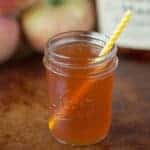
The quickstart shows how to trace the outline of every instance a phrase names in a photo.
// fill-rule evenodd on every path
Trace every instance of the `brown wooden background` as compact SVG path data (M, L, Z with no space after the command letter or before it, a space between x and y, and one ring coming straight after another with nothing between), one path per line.
M129 59L120 57L120 64L116 74L116 78L114 91L113 102L113 118L112 127L109 136L105 140L98 144L93 146L78 148L80 147L70 147L72 146L58 144L51 136L48 129L47 125L48 113L48 100L46 90L46 85L44 73L44 69L42 65L40 56L36 56L25 60L21 62L10 62L5 65L0 66L0 150L75 150L73 149L79 150L83 149L84 150L150 150L150 62L145 62L138 59Z

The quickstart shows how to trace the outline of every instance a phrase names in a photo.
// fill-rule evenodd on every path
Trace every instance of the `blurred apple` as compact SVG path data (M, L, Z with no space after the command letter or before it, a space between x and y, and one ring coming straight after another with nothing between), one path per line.
M0 17L0 63L1 63L9 59L15 52L15 50L19 40L19 26L16 20L8 18Z
M72 30L89 30L93 28L95 21L95 12L93 6L93 2L89 0L41 0L38 4L31 8L26 11L25 12L22 17L22 23L25 34L33 47L38 51L42 52L45 45L45 44L49 38L56 34Z
M0 15L8 15L8 14L12 15L12 13L17 13L18 11L23 9L29 6L35 1L37 0L0 0Z

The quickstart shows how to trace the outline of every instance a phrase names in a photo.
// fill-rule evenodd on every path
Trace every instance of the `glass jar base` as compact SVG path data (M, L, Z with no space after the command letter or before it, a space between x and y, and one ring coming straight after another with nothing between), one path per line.
M76 143L70 143L60 139L56 137L52 134L51 134L54 139L60 144L66 145L70 145L74 147L82 146L86 146L93 145L97 144L101 142L106 138L108 134L107 134L104 136L100 138L94 142L89 143L85 143L81 144L80 142L80 144Z

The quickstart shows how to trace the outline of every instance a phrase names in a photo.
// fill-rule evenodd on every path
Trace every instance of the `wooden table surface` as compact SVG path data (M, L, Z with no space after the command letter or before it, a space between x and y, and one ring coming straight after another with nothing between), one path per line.
M41 57L37 56L18 63L9 63L5 65L0 66L0 150L75 150L73 149L79 150L83 149L84 150L150 150L150 62L146 63L135 60L121 58L119 67L116 74L116 78L113 99L113 120L111 130L109 136L105 140L98 144L87 147L73 147L66 145L62 145L56 142L51 136L47 126L48 112L48 101L46 89L46 83L44 74L44 70L41 61Z

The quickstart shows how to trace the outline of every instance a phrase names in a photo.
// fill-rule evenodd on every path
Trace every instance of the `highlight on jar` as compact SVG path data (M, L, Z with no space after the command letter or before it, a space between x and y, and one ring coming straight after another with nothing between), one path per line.
M57 35L48 41L43 61L46 69L46 73L48 85L48 92L50 104L50 113L48 125L52 135L57 141L64 144L79 145L86 145L95 144L99 142L105 138L108 134L111 125L112 107L112 97L113 85L114 73L118 65L117 49L116 42L126 26L130 20L132 15L132 11L127 11L116 28L114 32L110 38L104 35L98 33L92 32L87 32L77 31L64 33Z

